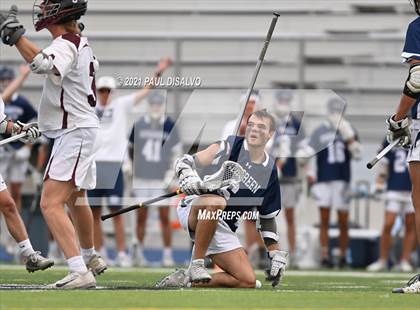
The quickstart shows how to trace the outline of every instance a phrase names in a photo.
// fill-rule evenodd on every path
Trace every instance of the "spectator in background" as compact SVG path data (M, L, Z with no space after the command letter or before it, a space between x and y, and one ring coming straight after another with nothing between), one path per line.
M321 263L322 267L329 268L333 268L333 263L330 257L329 248L329 236L328 234L331 208L335 208L338 212L339 240L340 256L338 264L338 268L345 268L348 264L347 258L348 254L349 238L348 232L349 210L349 191L351 176L351 160L360 158L361 147L354 129L348 121L342 117L345 107L345 103L337 98L332 98L327 103L327 121L323 123L313 131L309 138L308 143L297 152L297 158L309 158L313 156L311 164L312 165L308 172L308 182L312 186L311 190L312 194L315 199L320 211L320 232L321 254Z
M96 83L98 103L96 107L96 112L100 120L100 130L97 137L96 146L98 149L96 154L97 176L97 182L96 189L88 191L89 200L93 212L94 222L94 237L95 249L101 253L104 257L107 257L104 245L104 241L100 216L102 212L102 200L106 198L108 207L113 212L121 207L124 190L123 175L121 168L127 150L128 142L127 135L129 134L130 126L130 114L135 106L140 104L154 86L154 83L147 84L143 89L124 96L116 97L115 90L117 86L114 78L109 76L100 77ZM117 249L118 252L116 265L124 267L132 265L130 259L126 253L126 249L124 221L122 216L113 217ZM166 69L170 66L172 62L168 57L160 61L157 66L154 77L157 78L161 76Z
M174 179L173 166L174 162L182 153L182 146L177 128L174 127L175 124L170 117L165 116L165 104L166 98L161 92L155 91L149 95L148 100L149 104L147 114L136 122L130 135L131 151L133 162L134 180L133 189L133 194L140 202L148 200L165 194L165 187L172 191L176 190L177 184ZM166 267L174 265L172 250L172 235L170 223L170 209L167 202L163 204L155 204L159 209L159 216L161 224L163 242L164 246L162 260L162 265ZM137 246L135 255L137 260L137 265L147 265L147 261L144 255L143 248L146 231L146 224L149 208L142 208L138 210L137 223L137 235L139 243Z
M295 267L296 234L295 223L295 209L298 203L301 192L301 181L298 176L298 167L295 156L299 145L303 142L305 135L303 128L301 128L301 119L296 113L292 113L291 108L293 97L293 90L277 90L274 95L274 111L276 118L276 124L277 126L272 149L271 155L275 158L279 173L279 178L282 197L282 207L284 207L287 226L287 233L289 249L289 266Z
M416 240L415 229L414 206L413 208L410 192L412 187L408 170L408 165L406 160L408 151L402 148L393 148L378 164L378 168L379 172L376 181L376 191L380 193L386 189L386 194L385 219L381 239L379 259L367 267L368 271L376 272L388 269L388 262L392 239L391 233L398 216L403 217L405 225L405 234L403 242L403 249L399 263L395 262L396 264L393 269L397 271L409 272L413 272L413 267L410 263L410 255ZM386 147L388 144L385 139L382 148Z

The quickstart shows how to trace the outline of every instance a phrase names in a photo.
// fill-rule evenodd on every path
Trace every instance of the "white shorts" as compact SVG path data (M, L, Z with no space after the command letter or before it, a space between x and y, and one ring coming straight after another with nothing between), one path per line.
M415 211L412 203L411 196L411 192L409 191L387 191L385 195L386 201L386 211L393 213L406 215L407 214L414 213Z
M243 248L237 236L224 221L220 219L217 226L215 233L206 252L206 256L227 252L239 248ZM192 205L194 201L199 196L188 196L179 203L177 208L177 212L180 223L183 228L189 235L192 241L194 241L194 233L189 230L188 224L188 220Z
M90 190L95 188L96 184L96 170L94 146L96 138L98 132L98 128L77 128L54 139L54 144L44 177L44 181L48 178L59 181L68 181L72 180L77 189L83 189Z
M163 181L159 180L135 179L133 182L132 196L139 200L141 202L149 200L166 194L166 190L165 190ZM155 207L166 207L172 204L169 202L171 201L166 200L156 203L151 206Z
M330 181L328 182L321 182L317 183L312 187L311 192L317 203L318 207L330 208L332 207L338 210L343 211L349 211L349 198L350 200L349 191L349 183L342 181Z
M281 195L281 199L282 207L287 208L285 209L294 208L297 206L301 192L301 187L299 183L295 182L293 183L281 183L280 185Z
M411 146L407 156L407 161L409 162L416 161L420 161L420 120L414 120L412 121L411 130L411 140L413 144Z
M16 160L14 157L14 153L4 151L1 155L0 168L0 172L4 177L4 179L11 183L22 183L25 181L29 163L28 160Z
M1 192L7 189L7 187L5 181L3 179L1 173L0 175L0 192Z

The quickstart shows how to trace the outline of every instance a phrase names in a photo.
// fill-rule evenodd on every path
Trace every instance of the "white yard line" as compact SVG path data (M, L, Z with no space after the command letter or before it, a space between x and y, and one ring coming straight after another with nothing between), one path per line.
M340 277L369 278L388 278L392 279L399 278L406 278L410 277L411 273L389 272L384 272L374 273L363 271L338 271L316 270L291 270L286 272L286 276L318 277ZM123 273L126 272L135 272L156 273L160 273L171 272L176 268L123 268L111 267L106 273L115 272ZM20 265L14 265L0 264L0 270L24 270L24 266ZM59 271L68 271L67 266L55 266L49 270ZM256 275L261 275L264 273L261 271L256 271Z

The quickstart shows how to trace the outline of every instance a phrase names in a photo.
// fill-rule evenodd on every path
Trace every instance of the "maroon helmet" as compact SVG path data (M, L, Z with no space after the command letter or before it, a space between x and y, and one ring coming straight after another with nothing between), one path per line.
M77 20L86 13L88 0L35 0L33 8L33 20L34 26L36 31L39 31L47 27L52 24L61 24L73 20Z

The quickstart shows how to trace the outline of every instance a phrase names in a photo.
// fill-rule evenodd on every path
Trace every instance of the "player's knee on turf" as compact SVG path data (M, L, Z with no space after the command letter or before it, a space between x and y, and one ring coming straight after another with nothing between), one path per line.
M247 288L255 288L256 282L256 277L254 272L251 272L253 273L242 275L241 275L240 279L237 280L240 282L240 287Z

